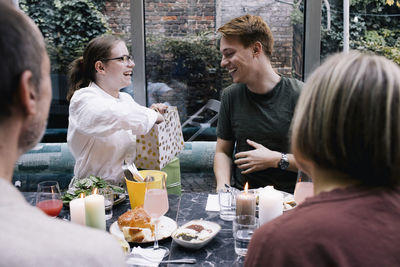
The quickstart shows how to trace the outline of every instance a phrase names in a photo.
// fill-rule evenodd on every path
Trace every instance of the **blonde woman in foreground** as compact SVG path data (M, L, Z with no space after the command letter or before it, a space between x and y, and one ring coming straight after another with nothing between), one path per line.
M253 235L244 266L260 266L266 263L271 266L400 266L400 233L399 229L400 211L400 67L383 57L352 52L348 54L338 54L331 57L313 73L303 88L295 113L292 126L292 149L298 166L313 178L315 196L310 198L293 210L262 226Z

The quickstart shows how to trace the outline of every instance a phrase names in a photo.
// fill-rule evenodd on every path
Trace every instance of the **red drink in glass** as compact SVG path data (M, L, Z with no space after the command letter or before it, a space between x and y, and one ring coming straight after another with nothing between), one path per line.
M61 196L59 186L57 181L43 181L38 184L38 188L36 198L36 206L40 208L44 212L48 215L52 217L56 217L60 212L64 203L61 200Z
M39 208L49 216L54 217L58 216L62 208L63 203L62 202L61 200L55 199L51 199L49 200L39 201L41 202L37 203L37 207Z

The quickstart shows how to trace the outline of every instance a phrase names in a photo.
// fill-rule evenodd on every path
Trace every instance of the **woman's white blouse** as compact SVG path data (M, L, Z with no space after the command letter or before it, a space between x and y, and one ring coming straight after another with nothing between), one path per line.
M157 117L157 113L153 110L137 104L129 94L120 92L118 99L108 94L94 83L90 83L88 87L77 90L71 99L69 109L69 122L67 140L69 148L75 159L74 176L79 179L91 175L95 175L112 182L117 183L123 180L123 172L121 167L124 160L128 162L133 162L136 155L136 135L145 134L152 128L156 121Z

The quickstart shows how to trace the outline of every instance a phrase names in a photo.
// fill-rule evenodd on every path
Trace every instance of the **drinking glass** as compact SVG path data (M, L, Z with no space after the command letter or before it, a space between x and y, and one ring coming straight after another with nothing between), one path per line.
M297 205L298 205L304 201L307 197L310 197L314 195L314 188L312 180L312 178L302 171L298 171L297 181L296 184L294 192L294 199Z
M235 194L233 190L224 188L218 191L218 195L220 210L220 217L222 220L231 221L233 220L236 214L236 207Z
M169 249L165 247L158 245L158 225L161 217L167 212L169 208L168 197L166 187L165 175L163 175L161 179L156 181L146 182L146 188L144 202L144 209L147 213L153 220L155 224L154 246L153 246L148 249L156 250L160 250L164 251L164 257L169 256Z
M233 228L234 246L236 254L240 256L246 256L247 252L248 245L254 232L259 226L259 221L257 217L252 215L239 215L234 218L233 223Z
M39 208L49 216L54 217L58 216L58 215L62 209L63 204L61 200L61 196L58 182L54 181L44 181L39 183L37 189L36 202L36 206Z
M113 190L109 187L107 187L99 190L99 193L104 196L105 212L105 216L106 220L108 220L112 218L113 214L114 194Z

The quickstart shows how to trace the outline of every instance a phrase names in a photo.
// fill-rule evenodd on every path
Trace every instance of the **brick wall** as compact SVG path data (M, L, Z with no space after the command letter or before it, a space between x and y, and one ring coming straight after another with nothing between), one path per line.
M291 24L290 16L293 8L292 5L278 2L274 0L266 0L262 1L256 0L241 1L219 0L216 6L217 17L216 24L217 28L234 18L242 15L249 14L261 16L270 28L274 37L274 51L272 55L272 66L280 73L286 75L291 75L292 67L293 32L293 28ZM284 0L288 3L293 3L293 0Z
M195 33L208 30L215 30L215 7L214 0L160 0L156 1L152 0L145 0L145 7L146 34L162 34L165 36L183 36L189 33Z
M130 4L130 0L109 0L111 1L106 1L104 10L104 14L106 15L108 22L113 32L117 34L129 44L131 41L131 25Z

